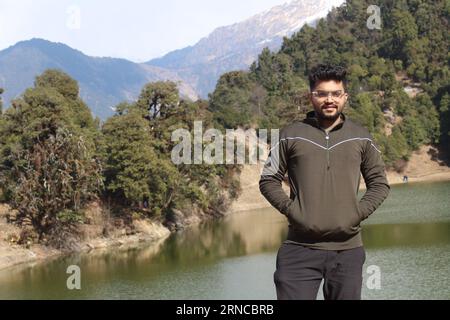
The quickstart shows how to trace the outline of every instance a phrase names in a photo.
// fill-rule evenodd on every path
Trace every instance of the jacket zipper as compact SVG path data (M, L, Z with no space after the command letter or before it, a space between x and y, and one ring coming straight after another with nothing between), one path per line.
M331 169L330 168L330 164L329 149L329 140L330 138L328 132L325 131L326 137L325 136L326 140L326 144L327 150L326 149L327 155L327 170Z

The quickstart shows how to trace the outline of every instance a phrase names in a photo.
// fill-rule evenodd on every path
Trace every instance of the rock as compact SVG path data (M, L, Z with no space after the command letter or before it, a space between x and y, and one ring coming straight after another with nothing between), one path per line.
M180 210L176 209L173 209L169 211L169 212L166 216L166 226L171 230L180 230L184 229L185 221L186 220L184 214Z
M9 214L10 216L13 210L11 210L10 206L6 204L0 204L0 218L3 217L9 218L8 217Z
M136 233L134 229L133 231L133 228L128 226L124 229L126 230L126 235L134 235Z

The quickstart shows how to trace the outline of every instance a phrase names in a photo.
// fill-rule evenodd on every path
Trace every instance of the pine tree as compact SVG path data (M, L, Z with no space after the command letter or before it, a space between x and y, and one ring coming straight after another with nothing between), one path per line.
M213 116L207 109L208 104L201 100L194 103L181 100L175 84L171 82L157 82L145 85L136 103L122 103L116 107L116 115L107 120L102 129L105 138L106 152L106 165L105 172L107 195L117 203L138 211L143 209L152 215L161 216L168 220L172 219L174 210L181 210L188 215L199 209L207 213L219 211L224 202L223 185L228 184L227 189L232 193L238 188L229 172L235 168L229 169L219 165L215 166L201 164L193 165L172 163L171 152L176 144L171 139L171 133L177 129L184 129L192 135L194 121L200 119L204 121L205 130L213 125Z
M75 81L63 73L56 71L49 71L36 78L35 87L26 90L22 96L12 102L12 107L6 110L2 117L2 124L0 128L0 179L7 199L12 206L19 211L20 219L30 219L33 226L41 235L50 233L54 227L65 222L82 219L82 209L87 202L96 198L102 186L101 165L96 155L96 145L93 127L79 125L86 122L93 124L93 119L82 119L80 110L87 108L78 97L78 87ZM67 92L64 88L71 88Z

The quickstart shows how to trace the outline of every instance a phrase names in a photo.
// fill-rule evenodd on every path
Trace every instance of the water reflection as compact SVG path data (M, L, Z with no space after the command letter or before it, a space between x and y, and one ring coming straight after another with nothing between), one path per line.
M287 219L271 208L234 214L218 221L204 223L196 227L172 235L166 240L133 248L96 251L86 254L72 255L49 262L14 268L0 272L0 298L7 299L41 298L45 299L98 298L172 298L176 299L195 298L203 299L238 298L256 298L254 288L258 288L258 298L273 298L274 290L271 278L275 265L276 252L287 234ZM393 203L387 201L373 219L381 223L366 223L363 227L363 240L368 252L368 260L380 265L386 270L394 270L388 275L393 283L399 279L410 279L411 275L393 273L402 271L391 266L396 257L405 256L403 264L416 263L427 256L427 269L440 280L444 271L432 269L434 264L448 268L448 251L441 250L450 246L450 211L446 192L438 191L442 199L428 204L427 216L416 208L429 197L429 190L449 190L450 183L426 187L426 193L420 193L420 188L403 186L392 190ZM66 289L67 267L74 264L80 266L82 273L82 291L70 291ZM396 208L395 199L406 192L410 193L414 193L401 216L392 213L391 208ZM391 288L388 295L395 297L396 287ZM431 286L441 291L442 282ZM441 217L438 221L434 219L426 220L428 216ZM368 297L380 298L369 291ZM241 288L243 281L248 281L245 287ZM237 293L238 288L245 291ZM240 282L232 281L240 278Z
M363 231L363 239L364 245L368 248L396 247L400 246L405 247L410 246L414 247L444 244L450 244L450 222L442 222L440 223L422 223L400 224L372 225L364 226Z

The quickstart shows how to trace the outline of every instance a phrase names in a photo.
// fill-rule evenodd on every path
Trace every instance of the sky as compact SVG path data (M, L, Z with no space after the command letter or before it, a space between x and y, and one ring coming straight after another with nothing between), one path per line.
M51 41L64 43L89 55L125 58L137 62L143 62L163 55L173 50L192 45L212 32L215 28L239 22L274 6L290 1L286 0L123 0L0 0L0 51L20 41L35 38L41 38Z

